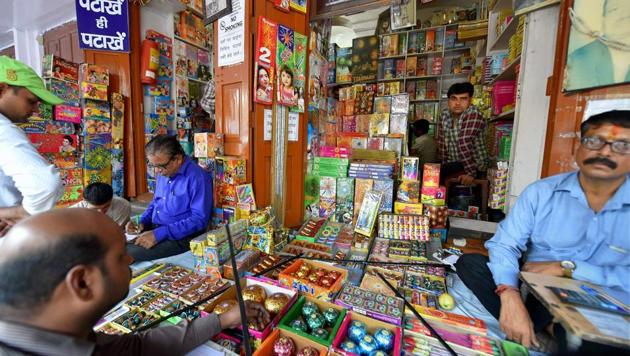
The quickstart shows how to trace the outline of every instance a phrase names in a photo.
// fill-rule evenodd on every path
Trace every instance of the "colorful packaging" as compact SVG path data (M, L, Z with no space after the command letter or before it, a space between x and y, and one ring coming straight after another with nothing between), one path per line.
M357 82L374 81L377 77L377 69L378 47L379 43L378 36L367 36L353 39L352 54L351 58L352 60L352 81Z
M394 213L397 214L405 214L422 215L423 213L423 204L419 203L408 203L397 201L394 204Z
M381 192L382 196L381 203L379 208L379 212L392 212L393 207L394 181L391 179L374 179L373 190Z
M80 92L79 85L75 82L67 82L56 79L48 79L46 82L47 89L56 96L63 100L67 104L73 105L78 105L80 100Z
M338 48L337 52L336 61L336 83L348 83L352 82L352 54L353 48L349 47L347 48Z
M81 98L88 99L98 100L103 101L107 101L108 99L107 87L106 85L90 83L86 82L81 82Z
M418 180L419 166L419 157L402 157L402 162L401 166L402 166L401 178L404 180L409 180L416 181Z
M369 131L371 136L381 135L385 135L389 133L389 114L371 114L370 117Z
M417 204L420 200L420 185L419 181L405 180L400 183L397 193L397 198L400 202L411 203L415 203Z
M448 206L441 206L425 205L424 210L424 215L429 217L429 224L431 229L440 228L445 228L447 223L448 215Z
M249 208L248 211L252 211L256 210L256 204L252 184L248 183L249 184L238 185L236 188L238 203L241 204L247 204Z
M242 158L234 157L224 157L217 157L217 171L216 176L217 180L224 182L224 183L236 185L246 183L246 160Z
M77 149L78 139L76 135L42 134L32 133L34 134L27 134L30 140L40 153L74 153Z
M306 77L307 41L307 37L295 31L294 36L294 67L295 65L294 74L294 91L297 98L297 105L291 108L292 111L302 113L304 112L305 104Z
M85 63L79 64L79 78L81 82L85 82L102 85L109 86L109 70L101 66Z
M278 104L292 107L298 105L298 96L295 91L295 81L297 78L295 71L294 38L294 31L286 26L278 25L277 59L276 61L278 69L277 82L277 98Z
M425 163L423 168L423 172L422 187L438 187L440 180L440 164L436 163Z
M254 101L263 104L271 104L273 100L273 84L275 79L276 69L276 45L277 41L278 25L270 20L260 16L258 20L257 47L257 52L255 64L254 81L256 84L254 91Z
M371 190L366 192L362 202L357 216L355 228L355 232L367 236L371 236L380 207L383 194L380 192L375 190Z
M44 56L42 62L42 78L52 78L69 82L77 83L79 78L78 77L78 64L67 61L57 56L49 54Z

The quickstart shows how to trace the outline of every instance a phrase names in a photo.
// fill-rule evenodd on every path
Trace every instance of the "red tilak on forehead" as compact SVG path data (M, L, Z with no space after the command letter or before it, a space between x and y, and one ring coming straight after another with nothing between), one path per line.
M613 136L617 136L619 134L620 130L619 126L614 125L611 129L611 133Z

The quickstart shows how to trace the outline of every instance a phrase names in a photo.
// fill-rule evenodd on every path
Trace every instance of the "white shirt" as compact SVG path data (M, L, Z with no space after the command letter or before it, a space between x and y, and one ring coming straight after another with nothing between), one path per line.
M126 200L117 196L113 196L111 204L106 214L109 217L122 227L124 227L130 218L131 212L131 207L130 203ZM84 200L71 206L71 208L88 208L88 202Z
M58 169L43 158L29 140L24 132L14 124L5 116L0 113L0 207L10 207L22 205L29 214L34 214L52 209L63 193L63 188Z

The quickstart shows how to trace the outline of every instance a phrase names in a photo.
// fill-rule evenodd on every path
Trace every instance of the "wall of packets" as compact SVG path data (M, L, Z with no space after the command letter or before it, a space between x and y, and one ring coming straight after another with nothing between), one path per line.
M109 92L110 73L105 67L84 63L80 64L70 62L56 56L48 55L43 58L42 75L49 90L58 97L64 100L64 104L54 106L40 104L39 112L35 114L25 123L19 124L40 153L48 160L59 168L65 191L59 203L62 207L81 201L84 186L94 182L104 182L112 185L116 195L124 196L124 167L123 146L124 124L124 99L121 94Z

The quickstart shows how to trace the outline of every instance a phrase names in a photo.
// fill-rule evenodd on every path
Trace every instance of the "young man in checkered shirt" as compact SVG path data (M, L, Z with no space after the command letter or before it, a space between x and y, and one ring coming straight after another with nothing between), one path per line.
M438 156L442 163L442 175L445 179L456 177L461 184L470 185L474 179L483 176L488 166L488 154L486 144L486 122L481 113L471 102L474 91L473 85L468 82L453 84L448 91L448 108L443 111L438 125L437 136Z

